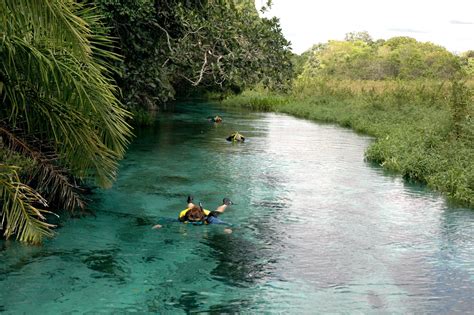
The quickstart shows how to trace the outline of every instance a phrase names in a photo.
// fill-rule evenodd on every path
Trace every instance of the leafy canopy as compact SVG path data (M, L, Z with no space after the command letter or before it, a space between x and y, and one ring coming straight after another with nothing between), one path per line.
M277 19L268 19L260 18L252 1L211 0L193 1L165 0L96 0L92 2L97 4L107 18L107 24L111 29L111 34L118 38L119 50L125 57L119 64L123 74L117 79L124 92L124 102L129 109L143 108L150 109L179 95L188 93L203 87L207 90L241 90L247 86L262 82L268 86L283 88L289 84L292 69L289 43L282 35Z

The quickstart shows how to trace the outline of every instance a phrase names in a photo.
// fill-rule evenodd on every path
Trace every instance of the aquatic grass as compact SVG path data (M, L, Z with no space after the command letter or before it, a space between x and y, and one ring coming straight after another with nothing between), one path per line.
M389 170L399 173L407 180L423 183L436 190L441 192L449 198L464 205L474 207L474 105L472 99L472 91L474 84L470 81L461 84L457 83L437 81L349 81L297 80L291 94L279 95L262 90L246 91L239 95L226 98L222 103L228 106L237 106L257 110L280 112L316 121L335 123L362 133L374 136L376 140L368 148L365 154L366 159L377 163Z

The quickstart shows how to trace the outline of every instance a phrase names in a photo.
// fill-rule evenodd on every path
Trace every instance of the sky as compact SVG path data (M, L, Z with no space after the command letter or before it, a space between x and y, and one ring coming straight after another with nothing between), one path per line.
M397 36L408 36L423 42L431 42L442 46L455 53L459 53L469 50L474 50L474 0L351 0L272 0L273 4L270 10L263 15L267 17L275 16L279 18L283 33L287 40L291 41L293 52L299 54L310 48L313 44L326 42L331 39L338 40L343 40L346 33L353 32L367 31L375 39L387 39ZM256 6L259 10L267 1L264 0L255 0Z

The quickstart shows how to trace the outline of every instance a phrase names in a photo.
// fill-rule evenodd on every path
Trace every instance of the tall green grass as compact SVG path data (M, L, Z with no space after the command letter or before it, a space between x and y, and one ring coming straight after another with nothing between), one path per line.
M226 98L222 103L229 106L238 106L256 110L280 112L317 121L332 122L374 136L376 139L366 152L365 156L367 160L376 162L386 168L399 173L406 179L424 183L455 201L474 208L474 107L472 87L465 84L432 81L406 82L362 82L316 81L298 82L291 93L284 95L261 90L247 91L239 95Z

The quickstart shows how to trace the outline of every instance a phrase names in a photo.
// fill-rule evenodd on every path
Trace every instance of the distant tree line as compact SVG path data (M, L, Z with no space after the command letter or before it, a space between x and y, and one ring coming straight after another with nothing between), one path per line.
M332 40L322 44L317 44L294 60L297 75L305 77L312 77L361 80L374 80L397 79L405 80L418 79L450 79L462 72L468 75L474 75L474 53L470 51L459 56L455 55L442 47L428 42L421 42L409 37L394 37L387 40L375 40L366 32L348 33L343 41Z

